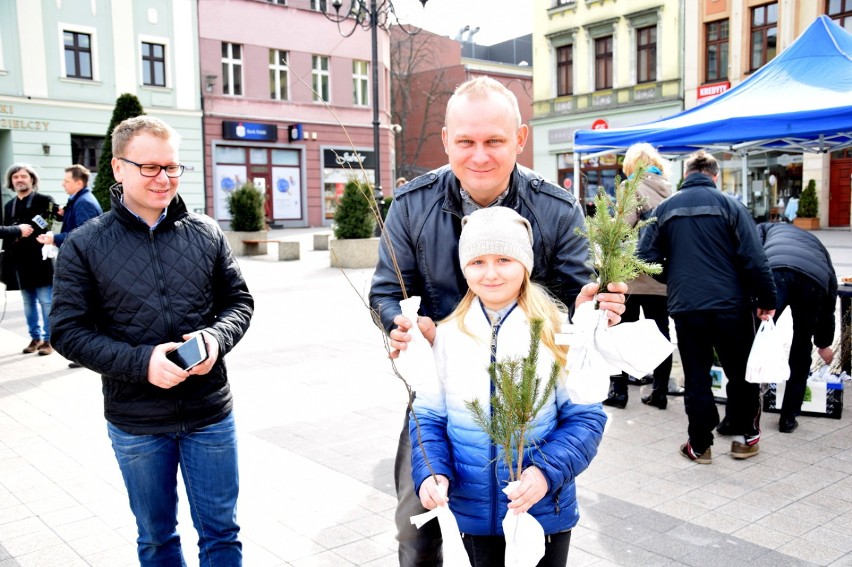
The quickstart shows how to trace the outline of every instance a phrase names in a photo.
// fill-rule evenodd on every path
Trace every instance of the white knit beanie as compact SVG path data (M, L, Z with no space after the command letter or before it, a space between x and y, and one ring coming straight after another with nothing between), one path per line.
M532 273L534 256L532 247L533 237L530 223L513 209L500 206L494 206L477 210L462 219L462 230L459 243L459 258L462 269L472 260L480 256L490 254L499 255L513 258L523 264L529 274Z

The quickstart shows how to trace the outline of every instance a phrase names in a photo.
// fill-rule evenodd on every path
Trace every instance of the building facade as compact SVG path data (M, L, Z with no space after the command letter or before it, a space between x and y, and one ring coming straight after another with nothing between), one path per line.
M690 108L708 101L748 78L754 72L792 44L801 33L821 15L827 15L848 31L852 31L852 0L702 0L698 3L686 2L686 35L698 40L686 42L685 107ZM852 169L852 153L847 149L823 154L771 151L738 155L726 153L717 154L722 166L721 186L723 191L739 196L747 195L747 205L755 218L760 220L781 218L791 198L797 198L809 180L815 179L819 201L820 226L850 226L850 173Z
M633 0L629 3L612 0L535 0L533 43L534 110L533 127L535 169L573 192L590 205L598 185L612 193L623 156L613 154L590 157L581 163L581 187L574 187L573 132L578 129L616 128L651 121L677 113L683 109L684 42L683 33L684 3L677 0Z
M67 199L61 185L66 167L78 162L96 173L98 158L117 98L124 93L136 94L147 114L157 116L173 126L182 137L180 159L187 167L181 181L181 192L190 210L205 211L204 194L195 0L152 0L144 3L127 0L7 0L0 3L0 171L4 172L14 162L30 162L41 176L40 191L53 196L62 205ZM3 202L12 197L12 193L3 188Z
M522 123L529 124L532 117L532 69L529 63L532 57L530 35L524 36L489 46L481 46L466 40L462 32L455 39L434 34L424 30L411 37L398 29L393 32L392 67L393 120L399 127L396 142L397 173L409 179L448 163L441 137L447 102L457 86L473 77L486 75L500 82L510 90L518 100ZM533 141L531 136L524 150L518 157L518 163L531 168L533 164Z
M208 188L206 211L226 226L230 218L226 198L234 188L248 181L267 194L267 222L273 227L329 226L346 183L352 175L374 184L377 164L373 149L372 104L371 33L348 20L337 26L320 10L334 11L330 3L318 0L294 0L276 2L260 0L205 0L199 3L199 45L203 107L203 135L206 160L204 175ZM389 72L390 34L378 28L379 102L381 178L383 192L389 194L393 187L393 135L390 118ZM234 22L250 23L235 27Z

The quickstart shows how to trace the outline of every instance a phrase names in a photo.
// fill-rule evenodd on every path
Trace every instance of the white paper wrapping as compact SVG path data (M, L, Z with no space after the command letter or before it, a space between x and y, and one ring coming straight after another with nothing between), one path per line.
M600 402L607 398L611 376L623 372L639 377L649 374L675 350L673 344L664 337L652 320L644 319L634 322L620 324L612 327L608 326L605 312L594 309L593 302L585 302L576 309L572 324L563 325L563 335L557 337L558 343L571 345L568 353L566 387L573 403L588 404Z
M505 567L535 567L545 554L545 534L543 528L535 518L527 512L517 514L509 508L502 522L506 542L505 557ZM520 485L520 481L512 481L502 491L508 495Z
M412 338L405 350L401 351L395 365L412 390L417 391L419 387L425 386L434 387L437 381L437 372L433 353L431 345L421 332L417 324L418 313L421 301L420 296L412 296L399 302L402 314L412 322L412 326L408 332Z
M434 518L438 519L443 541L443 563L448 567L472 567L463 543L457 522L448 505L441 505L430 511L410 517L410 521L419 529L426 523ZM437 486L442 492L447 489L444 485Z

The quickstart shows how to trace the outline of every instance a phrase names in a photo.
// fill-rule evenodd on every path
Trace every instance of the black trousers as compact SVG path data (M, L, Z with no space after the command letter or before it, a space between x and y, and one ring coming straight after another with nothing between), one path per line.
M443 563L442 558L442 540L438 521L430 521L418 529L410 521L410 517L427 511L422 505L419 498L415 493L411 471L411 443L409 435L409 412L407 408L402 431L400 435L394 471L398 503L395 513L395 520L397 528L398 554L400 567L441 567Z
M791 418L800 414L812 360L813 336L816 330L819 305L825 301L826 291L816 284L811 278L791 270L773 270L778 300L775 316L776 322L788 305L791 311L793 322L793 336L789 355L790 377L786 384L781 413L782 418Z
M726 414L734 434L755 435L759 433L760 408L760 385L746 382L745 373L748 358L756 330L756 318L748 311L705 311L673 315L678 337L678 346L683 367L685 392L684 401L688 422L688 434L690 443L696 452L700 454L713 444L713 430L719 422L719 416L711 388L712 380L710 373L715 349L728 380Z
M505 563L505 538L501 536L472 536L468 534L463 534L463 542L471 563L471 567L503 567ZM545 554L536 567L566 567L572 531L567 531L545 536Z
M622 315L622 322L634 322L640 319L640 307L646 318L653 320L666 339L670 339L669 316L666 296L633 294L627 296L625 303L625 311ZM656 399L661 399L666 397L668 389L668 384L671 373L673 359L670 354L653 372L653 391L652 396ZM627 393L628 374L623 373L619 376L613 376L611 380L613 393L619 395Z

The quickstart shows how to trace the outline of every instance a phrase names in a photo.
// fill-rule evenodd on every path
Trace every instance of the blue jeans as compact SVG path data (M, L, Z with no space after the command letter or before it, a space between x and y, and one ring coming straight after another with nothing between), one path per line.
M239 488L235 426L233 414L217 423L189 432L146 435L127 434L108 422L108 431L125 484L138 529L137 550L141 566L185 566L177 525L177 470L180 465L194 526L199 535L199 562L200 566L232 567L242 565L242 546L238 538L239 527L236 521L236 505Z
M36 288L21 289L25 316L29 332L31 339L49 342L50 338L50 329L48 317L52 306L52 286L44 286Z

